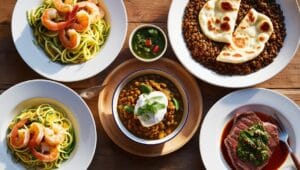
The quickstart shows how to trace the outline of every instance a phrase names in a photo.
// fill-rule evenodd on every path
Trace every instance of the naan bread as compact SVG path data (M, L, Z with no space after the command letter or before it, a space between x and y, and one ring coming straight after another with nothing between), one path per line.
M231 43L232 38L232 34L234 30L235 25L237 18L238 12L240 5L241 0L209 0L200 11L199 14L199 23L203 33L210 39L214 41L227 43Z
M253 59L259 55L264 49L266 43L269 39L274 30L273 29L273 25L269 17L261 13L260 13L253 9L251 9L238 26L234 33L233 32L232 42L230 45L226 45L222 50L222 51L217 58L217 61L236 64L239 63L243 63Z

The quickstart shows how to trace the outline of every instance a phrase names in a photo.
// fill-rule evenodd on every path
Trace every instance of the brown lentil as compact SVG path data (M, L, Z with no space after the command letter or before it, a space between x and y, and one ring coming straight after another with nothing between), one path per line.
M286 36L286 30L284 22L284 18L283 13L279 5L273 0L242 0L240 7L236 24L236 26L238 25L251 8L255 8L259 12L263 13L269 17L273 23L274 31L268 42L267 42L264 50L259 56L252 60L245 63L239 64L233 64L220 62L216 61L216 58L221 51L224 45L224 43L215 42L207 38L202 32L200 27L198 23L198 16L199 12L202 8L206 2L206 0L190 0L185 10L182 27L183 29L183 34L188 48L193 58L200 63L206 67L213 70L218 73L222 74L231 75L243 75L251 73L256 71L270 64L277 55L282 47L284 40Z

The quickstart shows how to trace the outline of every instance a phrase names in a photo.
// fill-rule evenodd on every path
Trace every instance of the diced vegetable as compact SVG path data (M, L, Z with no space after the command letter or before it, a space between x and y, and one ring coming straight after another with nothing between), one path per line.
M147 47L151 47L152 43L151 39L146 39L145 44Z
M158 53L160 49L158 45L157 45L153 47L152 52L154 53Z

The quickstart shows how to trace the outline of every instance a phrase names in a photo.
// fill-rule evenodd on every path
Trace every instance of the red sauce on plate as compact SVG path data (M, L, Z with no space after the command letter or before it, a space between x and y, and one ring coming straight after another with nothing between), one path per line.
M275 170L280 168L280 167L285 161L288 155L288 150L283 142L280 141L280 142L275 149L270 159L268 164L262 169L265 170ZM230 167L233 169L233 165L228 154L225 146L224 139L226 138L230 131L233 125L233 119L231 119L226 125L224 129L223 130L221 138L221 150L224 158ZM272 117L262 113L256 112L256 115L263 121L272 123L276 125L277 124Z

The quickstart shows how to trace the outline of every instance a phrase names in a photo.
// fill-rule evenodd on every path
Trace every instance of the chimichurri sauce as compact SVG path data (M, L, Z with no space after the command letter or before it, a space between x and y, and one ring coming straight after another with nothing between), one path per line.
M269 135L265 130L262 124L254 124L249 128L245 130L242 131L239 136L238 141L237 154L240 159L244 161L248 161L252 163L257 166L262 164L266 162L269 158L270 157L268 143L268 139Z
M163 35L160 30L157 29L152 27L146 27L139 29L134 35L132 41L132 47L135 53L142 58L147 59L152 59L160 55L164 49L165 45L165 40Z
M276 170L280 168L280 167L285 161L288 155L288 150L284 143L282 142L280 142L274 149L272 154L268 162L269 162L262 170ZM224 158L228 164L231 169L234 169L234 167L232 163L228 154L227 149L225 145L225 139L228 135L233 125L233 119L231 119L227 124L224 129L222 133L221 142L221 150ZM277 124L273 117L270 116L264 113L256 112L255 112L258 117L264 122L269 122L274 124L277 125Z

